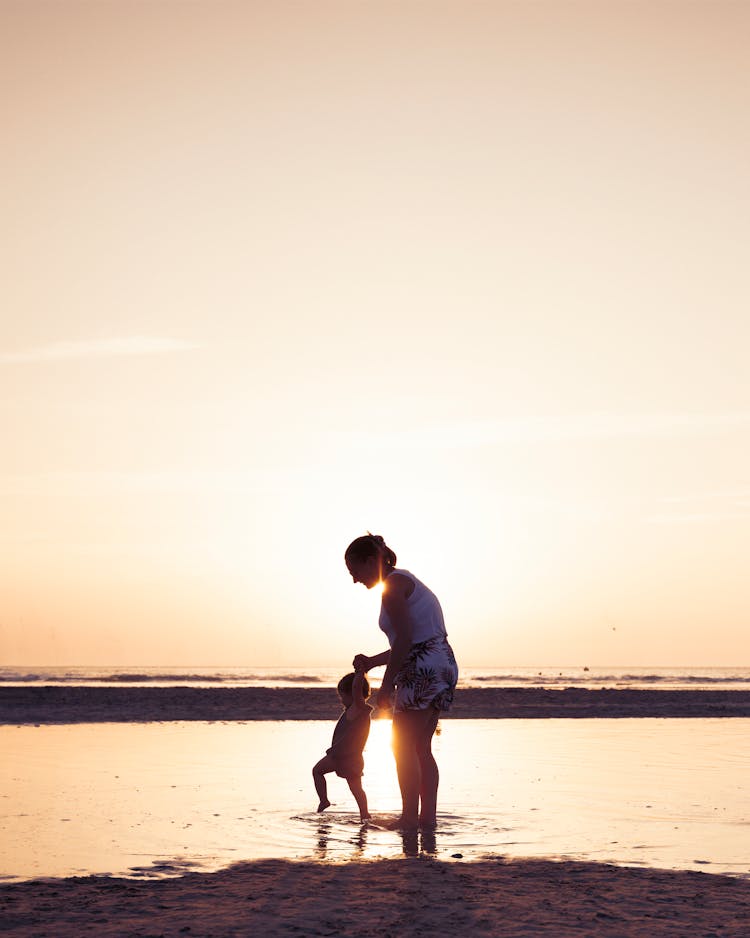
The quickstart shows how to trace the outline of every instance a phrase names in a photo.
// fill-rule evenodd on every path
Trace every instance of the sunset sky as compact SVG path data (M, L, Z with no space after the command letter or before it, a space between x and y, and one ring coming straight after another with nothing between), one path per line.
M343 562L344 547L367 529L382 534L408 567L439 594L460 664L469 665L750 665L750 5L740 2L372 2L0 0L0 87L3 121L0 359L0 665L338 666L387 645L376 624L379 596L352 584Z

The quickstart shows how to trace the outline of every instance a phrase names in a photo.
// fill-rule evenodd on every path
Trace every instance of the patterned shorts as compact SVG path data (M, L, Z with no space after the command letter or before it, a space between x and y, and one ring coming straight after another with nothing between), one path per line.
M413 645L406 660L396 676L395 711L421 710L433 707L440 711L447 711L451 706L458 677L458 667L451 647L447 640L441 637L432 639Z

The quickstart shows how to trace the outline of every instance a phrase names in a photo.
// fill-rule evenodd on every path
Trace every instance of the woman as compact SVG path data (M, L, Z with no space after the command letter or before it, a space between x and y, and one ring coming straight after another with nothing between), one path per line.
M383 589L379 626L388 638L390 649L372 657L361 654L355 656L353 665L367 670L385 664L386 670L375 703L380 708L393 708L393 746L402 801L402 815L392 826L405 830L430 829L436 827L436 807L439 773L430 747L441 711L449 710L457 681L458 668L447 637L442 610L436 596L410 572L396 567L397 557L379 535L368 534L353 541L346 550L345 561L354 582L360 582L370 589L382 581Z

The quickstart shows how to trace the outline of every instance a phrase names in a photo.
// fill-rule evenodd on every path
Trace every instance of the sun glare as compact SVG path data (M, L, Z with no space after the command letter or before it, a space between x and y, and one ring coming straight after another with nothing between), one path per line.
M388 811L398 809L398 791L395 764L391 746L392 730L392 720L387 718L372 719L369 737L364 752L365 765L363 783L371 804Z

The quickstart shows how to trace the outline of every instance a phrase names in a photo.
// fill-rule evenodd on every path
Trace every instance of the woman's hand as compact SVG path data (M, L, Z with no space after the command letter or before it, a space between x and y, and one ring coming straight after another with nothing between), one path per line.
M375 697L375 708L382 710L391 710L393 706L393 688L386 685L379 689Z
M354 670L368 672L373 665L371 658L363 654L357 654L354 658L352 664Z
M355 671L360 670L367 672L373 668L388 664L390 656L390 649L375 656L369 656L362 654L355 655L352 665Z

